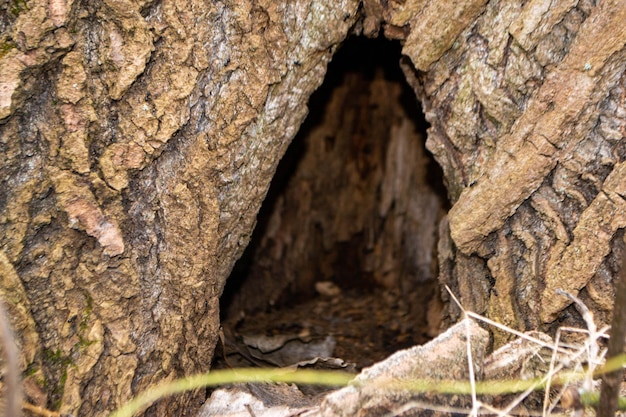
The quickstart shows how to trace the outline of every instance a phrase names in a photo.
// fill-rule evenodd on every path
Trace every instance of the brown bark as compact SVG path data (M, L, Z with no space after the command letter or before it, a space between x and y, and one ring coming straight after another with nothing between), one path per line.
M165 1L149 2L106 1L93 3L69 1L14 3L3 7L0 104L2 157L2 216L0 224L2 295L11 305L13 324L20 335L23 368L33 375L25 383L44 394L29 399L74 415L103 415L158 381L209 370L219 324L218 299L231 267L246 245L258 209L278 161L305 115L307 98L322 81L326 64L356 18L358 2L243 2ZM154 411L158 415L192 413L204 396L200 392L159 402Z
M341 1L113 1L91 2L30 0L0 4L0 179L0 294L7 303L20 348L27 395L31 401L77 415L103 415L155 382L209 369L219 323L218 300L233 264L247 245L260 206L279 160L304 119L308 97L321 84L328 61L349 31L403 40L404 72L421 100L431 126L426 145L443 168L453 206L439 230L440 282L449 284L468 308L521 329L542 328L576 320L567 300L554 295L557 287L579 296L602 322L607 322L626 218L624 149L626 78L626 11L618 1L562 1L545 8L542 1L461 2L412 0L402 1ZM181 415L193 412L202 396L194 393L160 402L150 413ZM393 286L399 281L378 275L375 279ZM393 155L374 143L375 155ZM449 307L450 321L459 316ZM405 183L419 188L419 181Z
M575 311L563 312L570 302L554 293L557 287L581 296L601 322L606 323L612 300L612 282L619 264L613 252L622 245L620 229L625 225L623 191L625 184L622 162L625 156L621 140L624 134L625 32L622 23L624 9L615 2L561 4L552 9L541 11L539 2L527 2L524 6L502 3L485 5L481 14L459 37L454 45L423 73L416 74L414 82L423 100L427 116L432 125L427 144L443 167L454 204L449 214L449 228L454 249L446 255L456 259L456 268L439 278L457 289L467 307L518 328L527 329L542 328L560 319L575 320ZM460 269L467 257L484 266ZM481 283L485 278L494 291L485 292ZM410 57L414 49L407 40L404 50ZM480 283L477 289L466 281ZM430 38L425 31L418 39Z

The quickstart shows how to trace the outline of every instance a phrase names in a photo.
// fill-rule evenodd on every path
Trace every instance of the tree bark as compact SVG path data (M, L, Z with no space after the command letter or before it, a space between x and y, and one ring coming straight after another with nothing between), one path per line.
M440 252L441 280L459 292L466 307L517 328L527 330L581 322L567 299L554 294L558 287L582 298L600 322L607 324L613 297L613 282L619 267L626 213L623 197L626 185L624 166L625 49L626 31L621 23L626 10L616 2L566 2L544 10L539 2L530 1L521 6L504 2L454 11L462 18L477 17L455 40L422 45L435 25L421 18L422 33L412 31L403 49L420 71L406 70L421 98L431 125L427 145L444 169L453 203L443 233L449 231L451 239L441 243L448 247ZM424 48L433 48L448 45L446 52L422 63Z
M278 161L305 116L307 99L323 80L326 65L357 17L358 2L350 0L335 2L296 1L285 4L268 2L130 1L76 2L16 2L3 6L0 104L2 157L1 234L2 295L9 304L22 351L22 368L30 374L25 384L40 392L29 399L67 414L103 416L155 382L209 370L219 324L219 297L232 265L246 246L259 208ZM193 413L205 396L201 392L161 401L148 415L184 415Z
M305 117L307 99L323 80L327 64L348 33L379 34L403 41L403 72L418 95L430 125L427 146L442 167L453 207L439 229L439 280L457 292L466 307L519 329L545 328L577 321L574 311L554 293L558 287L581 297L601 322L607 323L626 221L625 124L626 9L617 1L564 1L545 6L543 1L393 1L357 0L239 1L118 1L29 0L0 4L0 182L0 294L7 304L18 339L27 398L38 405L81 416L102 416L154 383L209 369L219 325L219 299L230 271L248 243L258 211L280 159ZM204 398L200 392L160 401L147 415L191 415ZM450 304L446 315L455 321L459 312Z

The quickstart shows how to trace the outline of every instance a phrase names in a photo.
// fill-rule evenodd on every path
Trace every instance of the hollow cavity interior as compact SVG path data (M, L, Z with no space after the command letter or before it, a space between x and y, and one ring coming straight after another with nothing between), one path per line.
M310 99L308 117L280 163L260 213L250 245L233 270L222 298L223 325L228 343L223 345L222 357L238 356L239 360L264 363L263 352L248 359L252 336L298 340L303 344L326 343L326 350L312 352L310 356L329 355L363 367L382 359L398 349L425 342L438 332L440 306L437 279L437 224L448 207L440 170L424 147L427 126L418 101L400 69L400 45L390 41L353 38L346 41L331 62L324 83Z

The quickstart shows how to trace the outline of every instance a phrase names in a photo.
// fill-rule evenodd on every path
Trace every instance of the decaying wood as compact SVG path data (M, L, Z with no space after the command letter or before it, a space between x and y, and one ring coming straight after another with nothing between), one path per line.
M434 296L437 271L434 256L436 244L438 219L443 215L443 200L427 182L428 161L418 129L417 106L410 108L402 103L401 96L408 93L400 79L384 72L382 67L365 75L352 66L324 97L316 96L316 103L323 102L324 108L317 109L319 121L299 134L289 153L292 165L297 164L287 178L276 178L287 182L272 197L271 211L263 214L256 245L250 259L246 279L229 305L229 317L235 317L300 297L313 295L316 282L332 281L345 289L355 289L367 292L377 288L400 293L405 310L410 311L415 328L426 321L426 306ZM336 58L349 65L354 52ZM368 49L366 42L360 42L358 48L365 53ZM277 175L285 175L286 166L282 166ZM343 48L350 48L354 41Z
M282 416L303 415L318 417L376 416L397 413L408 403L420 403L429 405L424 413L420 413L421 407L411 406L412 415L448 415L444 412L433 414L432 409L456 407L471 410L471 399L469 395L440 395L402 388L397 385L413 380L446 381L469 381L470 365L477 379L482 379L485 356L489 341L489 334L474 321L467 319L458 323L427 344L398 351L385 360L365 369L355 377L352 384L322 396L304 396L295 385L266 389L262 386L255 389L253 384L243 387L230 387L215 391L200 412L197 417L220 415L228 417L244 417L248 413L260 416ZM471 352L471 366L468 358L468 351Z
M0 295L6 300L22 354L20 360L36 404L76 415L104 415L138 392L165 379L209 369L219 324L218 303L227 276L248 242L260 206L281 157L305 117L307 99L323 80L327 63L348 33L381 34L404 42L403 71L422 102L430 127L426 144L443 169L453 207L440 229L440 279L459 293L464 306L522 329L547 328L576 320L565 299L554 295L558 287L578 295L602 322L608 321L625 220L626 48L625 8L618 0L542 1L366 1L361 9L357 0L241 1L116 1L90 2L30 0L0 4L0 267ZM198 407L202 392L161 401L148 415L183 415ZM459 317L452 306L446 311L450 322Z
M467 396L449 396L441 398L431 393L418 393L402 390L389 389L384 386L395 380L427 379L432 380L458 380L469 381L471 373L481 380L483 369L483 362L489 341L489 333L470 319L464 319L427 344L396 352L384 361L363 370L355 379L355 385L346 387L326 396L320 406L319 413L313 416L336 417L346 417L355 415L374 416L396 411L404 404L411 401L421 400L436 407L437 404L452 407L471 407L471 398ZM471 366L468 357L471 353Z

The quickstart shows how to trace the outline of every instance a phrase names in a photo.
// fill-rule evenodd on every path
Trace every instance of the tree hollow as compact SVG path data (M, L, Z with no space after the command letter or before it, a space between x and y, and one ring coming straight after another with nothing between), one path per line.
M401 57L399 44L390 40L354 37L347 40L334 57L323 84L309 100L309 114L280 163L257 219L257 224L249 246L234 268L222 297L222 322L236 334L302 332L321 338L331 334L337 340L335 355L363 367L383 358L397 349L424 342L436 334L441 324L437 262L438 222L448 209L448 202L441 171L424 146L427 124L418 101L405 79L399 64Z

